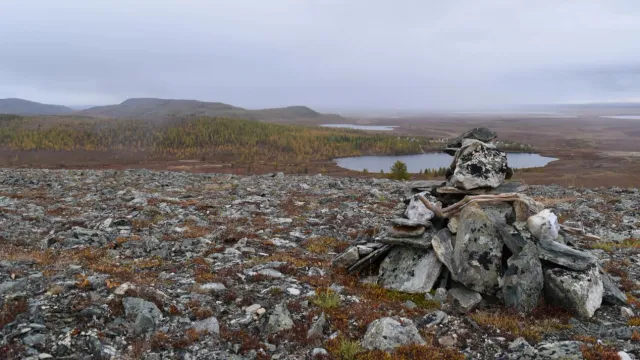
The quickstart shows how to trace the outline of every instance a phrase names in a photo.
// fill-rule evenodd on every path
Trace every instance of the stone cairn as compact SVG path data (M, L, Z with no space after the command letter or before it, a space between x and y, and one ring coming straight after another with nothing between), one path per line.
M466 312L473 310L484 299L497 299L522 313L529 313L537 306L541 297L548 303L563 307L578 317L585 319L592 317L603 301L619 305L626 303L626 297L600 268L596 257L588 251L574 248L575 237L591 237L581 229L560 225L555 214L521 192L528 188L524 183L504 181L513 175L507 163L507 155L493 144L496 134L485 128L476 128L464 133L449 143L445 151L455 158L447 172L447 181L418 181L410 183L405 202L407 206L402 216L392 219L387 227L372 240L358 243L337 256L333 262L334 266L347 268L350 273L378 273L377 283L388 289L411 293L428 293L435 289L435 299L450 304L459 311Z

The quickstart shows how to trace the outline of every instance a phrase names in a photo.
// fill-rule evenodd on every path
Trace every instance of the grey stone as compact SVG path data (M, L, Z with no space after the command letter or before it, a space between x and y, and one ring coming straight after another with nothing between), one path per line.
M441 311L436 311L426 315L418 321L418 327L429 327L447 323L448 321L448 316L445 312Z
M394 247L380 265L379 278L380 285L388 289L412 293L424 293L430 291L437 280L441 270L442 264L438 259L433 250L424 250L405 247Z
M509 360L533 360L537 356L537 352L525 339L520 337L511 342L508 347L509 356L508 357Z
M364 348L368 350L392 350L400 346L410 344L415 344L424 345L425 341L421 337L416 327L410 319L402 318L396 319L389 317L385 317L374 321L369 325L361 343Z
M634 328L629 326L622 326L624 327L619 327L603 331L600 333L600 337L606 339L625 340L629 340L632 338L634 331L638 331L638 328Z
M154 303L145 300L140 298L126 297L122 301L126 316L130 318L137 318L140 313L147 314L152 318L154 323L158 323L159 320L163 317L162 313Z
M5 281L1 283L0 284L0 296L3 296L7 294L11 294L25 291L27 286L27 282L23 280L19 280L15 281Z
M461 146L464 139L473 139L478 140L484 142L489 142L496 138L497 134L489 129L484 127L474 128L465 132L452 140L447 144L447 147L452 148L458 148Z
M269 317L264 331L268 334L273 334L281 331L286 330L293 328L294 324L289 312L286 306L282 304L277 304Z
M554 241L542 240L538 242L538 249L541 259L560 265L573 270L583 271L592 267L597 263L598 259L592 254L588 252L575 249L561 243Z
M322 337L323 334L325 329L326 329L328 324L326 318L324 311L320 316L311 326L307 333L307 338L309 339Z
M502 290L505 304L510 307L516 308L519 312L527 313L533 310L537 305L544 286L544 278L542 266L538 257L537 248L533 243L529 243L524 247L520 253L509 258L507 262L508 267L503 276L502 283Z
M359 259L359 253L357 247L353 246L344 251L344 252L340 254L333 260L332 265L336 267L340 267L345 268L350 266L356 263Z
M619 288L611 278L609 274L601 271L600 273L602 278L604 291L603 296L603 302L613 305L624 305L628 303L627 295L619 289Z
M480 188L496 188L504 182L508 170L506 154L479 141L471 141L460 149L456 154L454 161L451 167L452 174L448 179L448 185L454 187L465 190L470 190Z
M435 294L433 298L436 301L443 303L447 300L447 291L445 288L441 287L437 289L436 288Z
M157 324L154 318L149 313L140 312L137 316L134 324L133 331L135 335L139 335L151 332L155 330Z
M497 224L511 224L515 222L515 214L513 206L508 203L502 202L493 204L489 203L485 204L480 204L480 207L491 220L493 222Z
M502 252L503 244L498 231L487 215L477 206L469 205L462 210L454 249L453 266L457 273L452 273L453 278L472 290L487 294L494 294L498 288L502 262Z
M544 288L545 300L552 304L563 307L570 311L578 317L586 319L591 318L602 302L603 290L603 285L601 276L599 270L595 266L587 271L580 272L559 268L545 270L545 283Z
M32 335L25 336L22 340L25 345L33 347L42 347L46 346L47 336L43 334L30 334Z
M443 265L447 267L451 274L456 274L453 262L454 251L452 243L452 235L448 228L444 228L439 231L434 235L432 239L431 244L435 253L437 257Z
M563 341L552 343L539 345L537 348L538 356L540 360L554 359L556 360L560 359L565 360L582 360L583 358L581 348L581 342L577 341Z
M422 224L426 226L429 222L435 215L432 211L427 208L418 198L417 196L413 196L410 201L410 202L405 211L404 214L407 219L414 223L418 223ZM418 194L428 198L428 194L425 192Z
M220 330L219 323L216 317L210 317L193 323L192 326L193 329L200 332L206 332L209 334L215 335L219 334Z
M473 310L479 305L482 300L482 296L477 292L468 289L463 287L456 287L448 291L448 295L452 302L454 306L457 310L465 313L469 312Z
M554 241L558 236L560 228L558 221L557 216L548 209L545 209L537 214L532 216L527 219L527 226L531 234L537 239L541 241L545 240L548 241Z

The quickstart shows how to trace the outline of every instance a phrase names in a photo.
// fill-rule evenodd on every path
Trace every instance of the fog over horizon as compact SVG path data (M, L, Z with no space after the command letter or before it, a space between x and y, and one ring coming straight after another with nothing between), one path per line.
M481 1L381 0L270 0L209 1L205 0L98 0L88 1L8 0L0 2L0 49L0 98L20 98L45 103L73 106L114 104L135 96L218 101L248 108L306 105L319 110L463 109L524 104L640 101L640 3L632 0L530 1L485 0Z

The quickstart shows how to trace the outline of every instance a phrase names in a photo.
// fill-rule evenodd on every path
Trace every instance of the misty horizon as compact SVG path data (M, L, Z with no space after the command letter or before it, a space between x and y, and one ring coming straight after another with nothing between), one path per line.
M200 0L182 1L67 1L55 4L42 0L0 3L3 21L0 25L0 46L5 50L0 58L0 98L17 98L72 107L117 104L128 98L146 97L221 102L250 109L303 105L323 111L402 111L465 110L543 104L640 101L640 46L632 46L640 29L640 5L631 1L605 1L589 0L574 4L551 1L508 3L496 0L477 2L395 1L357 1L341 4L312 1L275 0L267 3L252 0L218 3Z

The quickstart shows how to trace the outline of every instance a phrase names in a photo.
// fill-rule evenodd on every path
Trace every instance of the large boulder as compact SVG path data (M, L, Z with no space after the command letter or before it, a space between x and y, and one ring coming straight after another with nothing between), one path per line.
M598 267L594 266L586 271L574 271L561 268L549 269L545 271L545 281L544 288L545 300L552 304L565 308L578 317L585 319L591 318L595 312L601 305L604 291L602 279Z
M464 140L462 148L457 152L453 163L450 169L452 173L448 178L448 185L465 190L470 190L480 188L496 188L504 182L508 170L507 161L507 157L505 153L491 146L476 140Z
M381 264L379 274L379 279L380 285L388 289L411 293L425 293L431 290L440 275L442 264L432 249L428 250L406 247L395 246Z
M531 311L536 307L544 286L544 278L542 266L538 256L537 248L533 243L529 243L517 254L507 260L508 267L503 277L502 283L503 285L502 289L504 301L506 305L514 308L523 313L527 313Z
M476 205L469 205L462 210L454 248L453 265L456 271L454 278L470 289L482 293L491 295L497 291L501 272L503 243L498 230L486 213Z
M378 350L389 351L403 345L412 344L424 345L425 343L413 322L409 319L401 318L397 320L390 317L385 317L372 322L368 327L361 344L366 350Z

